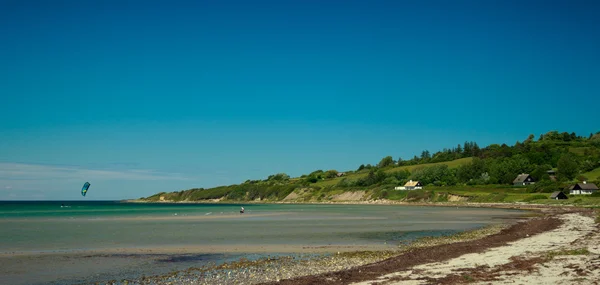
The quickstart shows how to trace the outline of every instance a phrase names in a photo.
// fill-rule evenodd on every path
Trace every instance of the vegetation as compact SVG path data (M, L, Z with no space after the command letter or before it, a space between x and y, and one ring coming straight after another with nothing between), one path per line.
M557 256L574 255L588 255L591 253L585 248L582 248L578 249L565 250L557 251L553 251L546 253L546 258L550 260Z
M433 153L426 150L408 160L394 160L392 155L382 158L377 165L362 164L355 171L319 170L294 178L284 173L273 174L262 180L249 180L241 184L217 187L208 189L198 188L168 193L159 193L143 199L149 201L158 201L162 199L170 201L213 201L217 199L221 201L278 201L287 200L299 202L320 201L340 201L345 194L350 195L359 191L366 193L362 199L381 199L411 201L449 201L453 199L466 200L473 202L521 202L552 203L580 203L600 205L600 194L587 197L578 197L567 202L548 199L550 193L557 191L564 191L576 181L600 182L600 132L586 136L579 136L574 133L552 131L541 135L537 141L534 135L530 135L522 142L516 142L513 146L493 144L482 148L475 142L468 142ZM513 179L520 173L528 173L536 180L536 184L525 187L512 186ZM410 180L420 181L424 185L426 190L412 191L396 191L394 187L403 185ZM556 175L547 171L553 170Z

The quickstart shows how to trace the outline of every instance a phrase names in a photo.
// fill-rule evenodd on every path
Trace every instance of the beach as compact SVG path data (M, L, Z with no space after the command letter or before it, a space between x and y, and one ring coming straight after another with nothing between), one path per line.
M406 245L424 237L442 237L489 227L497 227L507 222L521 219L525 212L511 209L495 209L464 207L433 207L427 206L346 204L334 205L305 204L301 205L252 204L246 206L247 212L243 215L237 212L239 205L220 204L137 204L107 202L81 203L64 208L54 203L6 204L0 214L0 232L3 242L0 246L0 284L182 284L248 284L288 279L309 274L313 275L365 265L397 255Z
M411 240L404 244L370 243L354 244L292 243L270 244L255 242L247 244L170 244L166 241L160 246L134 246L128 245L96 248L35 251L5 251L0 254L3 284L362 284L458 284L463 283L486 284L593 284L600 276L600 229L596 222L597 212L581 208L514 204L465 204L461 206L446 203L432 207L396 205L392 209L407 209L425 214L439 208L445 216L452 212L458 220L475 213L495 216L494 208L521 210L517 216L484 226L436 236L426 235ZM186 215L164 217L155 215L134 217L113 215L79 218L98 226L108 222L123 225L181 223L186 226L217 221L242 221L250 218L227 214L222 216L196 215L189 208ZM361 205L362 214L351 217L340 216L333 212L323 220L327 226L345 222L372 224L386 220L372 216L388 213L389 209L374 205ZM254 212L256 220L285 218L286 223L316 216L286 216L275 212ZM11 222L35 224L36 219L21 217ZM45 218L45 223L61 223L62 217ZM77 219L69 218L69 223L77 224Z
M509 224L497 225L448 237L426 238L415 242L399 251L342 252L326 257L302 260L279 258L265 259L253 262L233 262L220 267L188 270L150 278L131 280L126 284L341 284L354 284L358 285L377 284L569 284L597 284L600 279L600 228L596 220L599 214L592 210L569 207L535 207L539 215ZM514 205L487 205L493 207L517 207Z
M375 284L598 284L600 277L600 228L596 221L598 213L583 209L573 209L543 208L544 216L521 222L506 228L497 233L469 241L457 241L452 243L415 248L397 256L375 263L334 272L280 281L276 284L354 284L358 285Z

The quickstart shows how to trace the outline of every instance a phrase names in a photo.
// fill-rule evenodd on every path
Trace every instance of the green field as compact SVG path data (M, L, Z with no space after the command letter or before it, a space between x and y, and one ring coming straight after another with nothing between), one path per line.
M591 180L600 180L600 167L585 173L583 173L583 177L584 176Z
M593 149L590 147L570 147L569 150L569 152L582 156L584 155L586 150L588 150Z
M451 161L446 162L432 163L416 165L403 166L399 166L387 168L385 170L386 173L390 173L396 171L403 170L407 170L411 172L416 168L421 167L429 167L437 165L448 165L449 168L455 168L461 165L467 164L474 159L470 157L468 158L463 158ZM368 175L369 170L366 169L359 172L349 174L343 177L338 177L319 181L314 185L321 187L333 186L337 184L337 183L344 178L352 180L356 180L365 176Z
M473 157L463 158L451 161L444 162L432 163L416 165L405 166L395 167L388 169L385 170L387 173L405 169L411 172L416 168L423 167L429 167L437 165L448 165L449 168L457 168L458 166L466 164L471 162L473 160Z
M550 199L551 193L527 193L527 188L523 187L515 187L504 185L487 185L483 186L463 186L427 187L423 190L411 191L391 191L389 198L393 200L404 200L407 196L406 192L432 192L436 195L425 195L421 194L421 196L434 196L438 197L437 202L440 202L439 197L449 194L458 195L468 200L462 202L477 203L518 203L533 204L556 205L570 205L594 207L600 207L600 197L593 197L589 195L568 195L570 199L562 200L558 200ZM397 192L405 192L403 193L395 193Z

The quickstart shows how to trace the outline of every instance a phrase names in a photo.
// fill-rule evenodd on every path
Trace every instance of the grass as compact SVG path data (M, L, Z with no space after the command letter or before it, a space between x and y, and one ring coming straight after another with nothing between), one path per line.
M584 176L591 180L600 180L600 167L597 168L593 170L582 174Z
M574 255L587 255L591 253L585 248L579 248L581 249L564 250L556 251L552 251L547 253L546 256L548 259L552 259L557 256Z
M444 192L451 194L469 197L468 202L493 203L511 203L522 202L535 204L552 205L573 205L584 206L593 208L600 207L600 197L592 197L588 195L569 195L569 199L562 200L550 199L551 193L527 193L527 188L519 187L514 187L507 185L480 185L476 186L438 186L440 187L431 186L425 187L425 190L431 190L438 194ZM390 197L405 198L397 194L393 192L410 192L408 191L393 191L389 191Z
M584 155L586 150L591 149L593 148L591 147L570 147L569 150L569 152L582 156Z
M451 161L446 162L430 163L417 165L401 166L391 167L384 170L387 173L403 170L407 170L411 172L416 168L421 167L429 167L437 165L448 165L449 168L457 168L458 166L466 164L472 161L472 157L467 158L463 158ZM360 178L364 177L368 175L368 170L364 170L356 173L349 174L343 177L338 177L319 181L314 184L315 185L323 187L336 185L340 181L345 178L351 180L356 180Z
M437 165L446 165L450 168L457 168L458 166L466 164L471 162L473 160L472 156L467 158L463 158L451 161L434 163L430 163L417 165L402 166L390 168L385 170L386 173L402 170L407 170L411 172L416 168L423 167L429 167Z

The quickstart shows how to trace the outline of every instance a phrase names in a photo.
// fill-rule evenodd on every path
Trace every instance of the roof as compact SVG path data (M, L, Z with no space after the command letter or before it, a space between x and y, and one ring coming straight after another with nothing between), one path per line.
M404 186L417 186L419 183L419 181L413 181L411 180L407 182Z
M552 193L550 197L551 198L555 198L562 194L565 196L566 196L565 194L560 191L556 191Z
M578 183L570 187L571 191L572 190L577 186L579 186L578 188L582 190L599 190L599 188L593 183Z
M518 175L516 179L512 182L514 183L518 183L525 182L525 180L531 175L527 174L522 174Z

